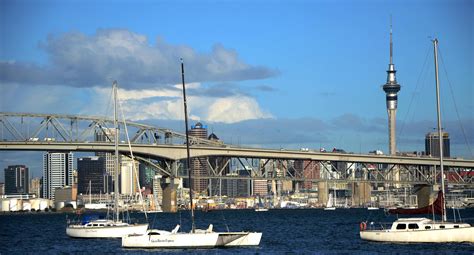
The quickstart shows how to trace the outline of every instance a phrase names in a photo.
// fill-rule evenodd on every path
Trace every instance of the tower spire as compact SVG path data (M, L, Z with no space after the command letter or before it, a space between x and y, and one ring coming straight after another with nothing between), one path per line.
M393 64L393 49L392 34L392 17L390 14L390 64Z

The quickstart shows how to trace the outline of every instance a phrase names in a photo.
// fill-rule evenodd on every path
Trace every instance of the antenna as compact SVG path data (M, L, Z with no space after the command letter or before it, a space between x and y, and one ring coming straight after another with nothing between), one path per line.
M393 49L392 34L392 15L390 15L390 64L393 64Z

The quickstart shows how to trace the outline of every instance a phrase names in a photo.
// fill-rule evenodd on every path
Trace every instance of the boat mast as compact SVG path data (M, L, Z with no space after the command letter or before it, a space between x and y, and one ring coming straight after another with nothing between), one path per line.
M434 51L435 73L436 86L437 108L437 121L439 140L440 161L441 183L441 187L443 199L443 210L442 219L443 221L447 221L446 209L445 196L445 186L444 177L443 154L443 139L441 123L440 100L439 84L438 73L438 41L436 38L433 41L434 47Z
M184 110L185 120L186 142L187 157L188 175L188 176L190 191L189 189L190 202L191 210L192 232L193 233L195 233L194 208L193 205L193 194L192 196L193 188L193 183L191 178L192 174L192 169L190 159L190 153L188 125L187 105L186 94L185 86L184 73L184 65L182 57L181 60L182 81L183 91Z
M119 219L119 212L118 207L119 201L118 175L119 167L119 158L118 147L119 133L117 113L117 81L113 82L114 104L114 127L115 131L114 140L115 149L114 176L114 221L118 221Z

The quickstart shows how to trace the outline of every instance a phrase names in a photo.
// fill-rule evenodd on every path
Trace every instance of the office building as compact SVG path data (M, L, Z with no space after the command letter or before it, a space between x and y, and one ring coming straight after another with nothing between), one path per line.
M115 170L115 157L114 153L108 152L96 152L95 155L103 158L104 160L103 162L105 166L105 170L108 175L110 176L114 176ZM113 143L115 140L115 129L111 128L103 128L96 130L94 136L94 140L97 142L106 142ZM113 185L108 185L111 186Z
M208 169L207 160L204 156L200 158L191 158L191 165L192 173L194 177L204 176L208 176ZM188 131L189 135L197 138L206 139L208 138L207 133L207 126L203 125L203 124L199 122L192 126L191 125L191 130ZM193 192L207 195L207 192L209 181L208 179L193 178Z
M61 152L48 152L43 155L43 184L42 182L43 193L42 194L43 198L54 200L55 192L55 188L61 188L65 186L72 186L73 182L73 166L74 158L72 152L67 153Z
M5 170L5 195L22 194L29 194L29 172L28 168L24 165L10 165Z
M305 160L296 160L294 164L294 165L299 177L300 175L304 178L311 179L318 179L320 175L319 165L317 161ZM306 181L302 181L302 186L299 187L305 190L312 190L317 189L317 184L310 180Z
M121 158L121 162L120 183L120 194L134 195L139 192L138 181L138 175L139 165L138 161L134 161L130 158L126 156L122 156Z
M151 194L153 190L153 189L155 174L156 176L155 170L154 168L145 164L140 164L139 167L139 173L140 189L148 190Z
M78 158L77 163L77 176L78 174L77 192L80 194L102 194L107 193L106 186L106 174L104 164L104 158L96 156L92 157L86 157Z
M30 194L34 194L38 199L41 195L41 178L32 178L30 182Z
M438 132L431 132L426 134L425 139L425 151L426 155L434 157L439 157L440 155L439 140L439 136ZM450 133L442 131L443 147L443 157L450 157L450 141L449 134Z

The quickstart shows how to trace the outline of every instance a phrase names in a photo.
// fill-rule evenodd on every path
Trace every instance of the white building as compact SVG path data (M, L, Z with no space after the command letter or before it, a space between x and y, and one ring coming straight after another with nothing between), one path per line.
M48 152L43 155L43 198L54 200L55 193L55 189L73 185L73 166L74 158L72 152L67 153L59 152Z
M138 161L133 162L129 157L123 156L121 158L121 173L120 177L121 183L120 181L121 187L121 194L133 195L137 193L139 191L137 182L138 172L139 165ZM134 162L135 164L135 169L133 166Z

